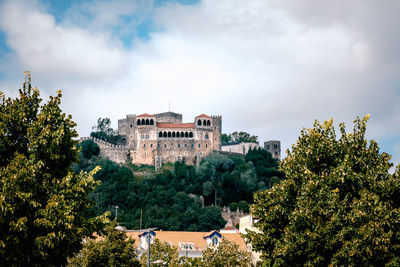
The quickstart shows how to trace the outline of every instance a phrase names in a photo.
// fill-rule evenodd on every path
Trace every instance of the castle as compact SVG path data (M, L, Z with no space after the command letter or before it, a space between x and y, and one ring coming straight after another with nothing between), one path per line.
M118 132L126 144L123 148L127 151L129 159L133 164L148 164L160 167L162 163L169 162L174 162L178 160L183 160L188 164L198 164L202 158L212 151L219 151L221 147L221 132L222 116L210 116L203 114L195 117L193 122L187 123L182 123L182 114L171 112L166 112L152 115L148 114L134 115L136 114L129 114L123 119L118 120Z

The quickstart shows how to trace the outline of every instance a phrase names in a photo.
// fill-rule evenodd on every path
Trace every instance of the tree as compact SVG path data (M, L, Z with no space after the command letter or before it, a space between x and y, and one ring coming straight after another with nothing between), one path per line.
M25 266L38 265L57 266L66 264L67 257L80 250L82 238L89 236L105 222L105 216L89 219L85 218L85 212L92 204L87 198L89 193L99 184L92 178L97 169L89 173L82 172L78 174L71 172L70 165L78 160L77 140L72 139L77 137L76 124L72 121L71 116L67 116L60 110L61 96L61 91L42 106L38 88L32 88L29 73L23 85L23 89L19 89L19 98L14 99L6 98L4 94L0 92L0 250L0 261L2 265L11 266Z
M80 153L82 153L82 156L86 159L90 159L95 156L95 157L99 155L100 153L100 149L98 145L92 140L88 139L90 140L86 140L80 143L79 145L81 149Z
M140 266L139 263L134 246L134 240L130 238L128 240L125 232L114 229L117 226L116 221L112 221L105 229L105 233L95 240L88 240L76 257L70 259L68 266L75 267L75 266L84 267L99 266L97 267L106 266Z
M225 134L224 132L221 136L221 140L222 144L226 144L231 142L232 140L232 136L229 134Z
M122 141L122 139L118 132L113 130L113 128L111 128L111 120L108 118L98 118L97 123L98 124L92 127L93 132L90 133L90 136L99 139L109 142L113 144L120 144Z
M209 247L203 251L203 257L202 266L206 267L210 266L211 267L220 267L224 266L228 267L245 266L251 266L252 261L251 260L251 254L246 251L240 250L238 245L223 238L218 247Z
M387 265L396 266L400 265L400 188L399 165L394 175L388 173L391 167L390 156L386 153L381 153L376 142L372 140L369 142L365 139L366 125L369 115L361 120L356 118L353 133L346 133L344 123L340 124L340 136L337 140L332 120L322 123L315 122L314 128L303 130L296 143L280 165L288 178L268 191L255 193L255 203L251 208L252 215L258 217L260 221L256 225L262 233L249 232L245 237L251 242L254 249L262 252L262 257L267 265L311 265L326 266L330 265L357 266L382 266Z
M221 140L222 144L225 144L233 142L249 142L258 143L258 136L252 135L248 134L250 133L240 131L240 132L235 131L234 133L228 134L223 133L221 136Z
M233 143L234 142L249 142L258 143L258 136L252 135L246 132L236 132L236 131L231 134Z
M164 266L165 264L168 266L178 266L179 264L179 257L177 248L171 245L166 242L163 242L156 238L155 238L153 243L150 246L150 258L151 266ZM146 251L147 252L143 253L140 259L140 262L142 266L147 266L148 256L148 252ZM155 261L159 261L160 259L160 263L154 263Z

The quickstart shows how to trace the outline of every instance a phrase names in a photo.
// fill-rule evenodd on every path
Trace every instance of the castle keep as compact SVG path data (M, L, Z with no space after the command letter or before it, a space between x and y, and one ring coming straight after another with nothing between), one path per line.
M212 151L219 151L221 147L221 130L222 116L210 116L203 114L195 117L193 122L187 123L182 123L182 114L171 112L166 112L152 115L148 114L134 115L129 114L123 119L118 120L118 132L125 141L129 157L133 164L145 164L154 165L158 168L162 163L169 162L174 162L178 160L184 160L188 164L196 164L205 156Z

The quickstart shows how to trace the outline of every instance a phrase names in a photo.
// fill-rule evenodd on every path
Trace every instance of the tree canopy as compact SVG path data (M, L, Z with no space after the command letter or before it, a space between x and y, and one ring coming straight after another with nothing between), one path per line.
M166 242L161 241L155 237L154 242L150 244L150 260L151 266L179 266L179 256L177 248L173 246ZM147 266L148 258L148 252L147 250L141 255L140 262L142 266ZM158 264L157 261L161 261Z
M98 139L106 141L113 144L123 144L124 141L122 139L118 132L111 127L111 122L110 118L98 118L97 123L97 124L92 127L92 131L93 130L90 134L90 136Z
M244 251L239 249L239 245L227 240L223 238L218 247L209 247L203 251L203 257L201 266L208 267L233 267L240 266L244 267L248 266L252 266L252 260L250 252Z
M71 164L78 160L78 155L75 126L70 116L66 116L60 108L61 98L60 90L55 97L51 96L47 103L42 104L38 88L32 88L29 73L16 99L6 98L4 94L0 92L0 250L0 261L2 265L13 266L33 266L38 265L57 266L66 264L67 257L72 255L80 249L82 239L86 236L90 236L106 219L98 217L87 220L85 213L90 206L92 202L88 200L88 195L98 183L93 179L93 175L99 169L94 168L90 173L81 172L77 174L72 172L70 168Z
M127 237L125 233L114 228L117 226L116 221L112 221L105 229L104 234L102 234L96 239L90 239L86 240L82 249L75 257L69 259L69 263L68 266L73 267L119 267L119 266L123 267L140 266L134 246L134 240Z
M256 225L262 233L250 232L246 235L255 250L261 251L264 263L268 265L287 266L312 265L323 266L331 265L356 266L382 266L387 265L396 266L400 265L400 186L399 167L393 175L388 172L391 167L390 156L384 152L380 152L377 143L372 140L368 142L365 137L368 116L362 119L357 118L354 123L354 131L346 133L344 123L340 124L340 137L337 139L332 119L323 123L315 122L313 129L302 130L300 137L280 165L288 178L268 191L255 193L255 203L251 208L251 213L259 219Z
M241 131L239 132L235 131L230 134L227 134L223 133L221 137L221 141L223 145L224 144L235 142L249 142L258 143L258 136L252 135L246 132Z

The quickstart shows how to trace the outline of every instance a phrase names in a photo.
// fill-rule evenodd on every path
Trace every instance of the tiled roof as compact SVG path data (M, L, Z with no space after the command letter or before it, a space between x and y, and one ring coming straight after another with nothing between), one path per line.
M157 123L157 127L162 128L194 128L194 123Z
M156 238L163 242L172 243L175 247L179 248L179 242L187 242L195 244L196 250L200 249L202 250L207 248L207 241L203 238L208 236L215 231L209 232L196 232L174 231L154 231L156 234L155 238ZM242 238L239 233L219 233L229 241L233 242L239 245L239 248L243 250L247 250L246 244ZM140 240L139 236L142 232L127 232L128 237L135 239L135 246L138 246L140 244Z
M196 117L197 118L201 117L208 118L213 118L205 114L202 114Z
M137 116L135 117L154 117L154 115L150 115L150 114L145 113Z

